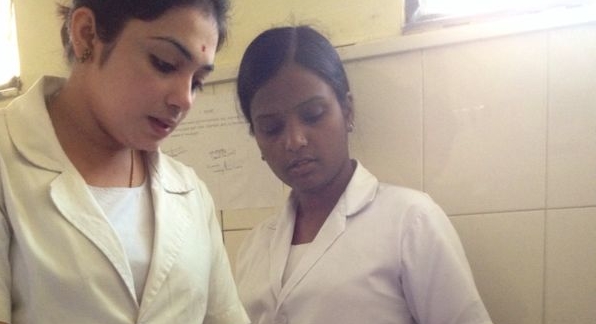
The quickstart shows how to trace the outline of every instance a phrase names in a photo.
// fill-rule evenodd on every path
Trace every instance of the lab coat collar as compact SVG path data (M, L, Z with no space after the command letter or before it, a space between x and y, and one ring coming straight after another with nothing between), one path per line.
M346 188L340 197L334 209L334 211L340 206L344 205L344 216L347 217L355 215L373 201L377 193L379 182L377 178L371 173L357 160L355 160L356 164L355 170ZM296 201L293 192L292 192L285 204L282 215L282 220L290 221L293 229L293 223ZM278 225L274 222L268 226L274 230Z
M347 218L355 216L372 202L376 195L379 183L376 177L358 163L355 171L347 187L313 241L295 270L282 288L282 278L290 250L293 233L295 214L295 199L290 195L282 214L275 223L270 226L275 232L269 246L270 260L270 283L274 293L278 299L277 307L281 307L284 299L290 294L293 289L342 234L345 230Z
M45 101L46 96L51 95L60 89L64 83L65 79L47 76L39 80L23 95L14 100L7 109L6 115L8 131L17 149L24 157L32 163L42 168L54 171L64 171L66 166L72 166L66 155L62 149L55 134ZM33 119L36 123L32 124Z
M171 166L167 161L169 158L159 149L154 152L145 152L147 158L149 171L152 181L158 182L160 187L170 193L184 194L194 189L194 183L188 179L180 172Z
M374 200L378 190L379 182L377 178L371 173L357 160L357 165L354 173L344 193L338 203L344 201L346 216L352 216L357 214Z
M364 208L373 201L377 193L379 185L378 179L363 166L359 161L355 160L356 164L355 170L346 188L338 200L338 201L331 214L337 211L340 211L340 216L349 217L357 214ZM287 221L291 220L293 222L296 201L292 191L284 208L284 215Z

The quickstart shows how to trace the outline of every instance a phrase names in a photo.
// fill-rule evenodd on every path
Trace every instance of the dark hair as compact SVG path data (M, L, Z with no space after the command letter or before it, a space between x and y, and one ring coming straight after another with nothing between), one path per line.
M340 104L345 108L345 103L350 90L347 77L339 55L328 39L312 28L307 26L299 26L295 27L278 27L267 30L256 37L250 44L246 50L241 61L237 81L237 92L243 114L250 125L250 131L253 132L253 125L251 117L250 104L257 91L269 80L288 62L293 62L313 72L327 83L333 90Z
M58 10L63 19L63 23L61 33L62 43L66 53L67 60L71 63L74 59L74 52L70 40L68 28L71 12L76 9L82 7L86 7L93 11L95 18L97 34L101 41L108 44L113 42L117 38L127 22L131 19L139 19L145 21L150 21L158 18L168 10L174 7L195 6L215 18L218 28L218 39L217 50L219 50L227 37L227 15L229 8L229 0L72 0L71 6L67 6L59 5Z

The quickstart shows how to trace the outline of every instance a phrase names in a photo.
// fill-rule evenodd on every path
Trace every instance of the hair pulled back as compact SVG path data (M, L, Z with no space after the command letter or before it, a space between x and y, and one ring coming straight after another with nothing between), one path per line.
M216 21L219 35L217 47L218 51L227 38L227 16L229 8L229 0L72 0L70 6L59 5L59 13L63 19L63 24L61 30L61 36L62 42L68 62L73 62L74 58L74 53L68 30L71 13L78 8L83 7L87 7L94 13L96 25L97 35L101 41L108 44L113 42L119 35L127 22L132 19L137 19L145 21L151 21L157 19L168 10L174 7L194 6L213 16Z

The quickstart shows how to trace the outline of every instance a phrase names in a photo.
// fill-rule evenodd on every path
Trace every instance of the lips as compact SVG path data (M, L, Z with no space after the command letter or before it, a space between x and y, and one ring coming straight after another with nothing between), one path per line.
M296 159L291 161L288 165L287 169L291 174L298 175L302 175L312 171L315 165L315 159L309 158L299 158L301 159Z
M149 117L150 122L153 129L158 135L158 136L163 137L167 136L175 127L176 126L176 122L174 120L157 118L155 117Z

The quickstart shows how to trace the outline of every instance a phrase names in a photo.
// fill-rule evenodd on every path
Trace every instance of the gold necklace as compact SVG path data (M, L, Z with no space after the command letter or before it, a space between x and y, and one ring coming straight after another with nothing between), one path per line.
M134 172L134 151L135 150L131 149L131 163L129 179L129 188L132 188Z

